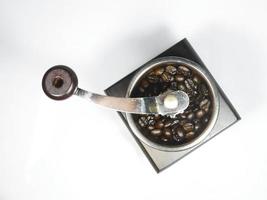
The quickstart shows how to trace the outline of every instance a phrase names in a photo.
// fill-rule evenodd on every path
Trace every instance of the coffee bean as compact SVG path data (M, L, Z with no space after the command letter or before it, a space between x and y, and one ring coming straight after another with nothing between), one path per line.
M186 88L185 87L183 84L178 84L178 86L177 86L179 90L185 91Z
M160 67L154 70L155 75L159 76L159 75L163 74L164 70L164 68Z
M192 120L194 118L194 114L195 113L191 112L187 115L187 119L190 120Z
M185 83L186 88L192 91L196 88L195 84L194 83L191 79L187 79L184 81Z
M153 115L147 115L147 120L151 120L155 118L155 116Z
M187 139L192 139L194 137L195 133L196 132L191 132L193 131L189 132L185 135L186 140Z
M142 79L141 86L141 87L146 88L149 86L149 82L148 81L144 79L143 81Z
M169 82L173 81L174 77L170 74L166 72L164 72L161 76L162 80L165 82Z
M147 122L146 117L142 116L143 117L139 118L138 122L141 127L146 127L148 124L148 120Z
M156 122L154 118L155 117L149 116L147 117L148 125L154 126Z
M204 112L203 110L198 110L196 113L196 117L199 118L199 119L203 117L205 113Z
M171 130L167 128L167 129L164 130L164 134L166 137L170 137L171 135Z
M183 136L184 138L184 131L183 133L182 129L177 129L177 132L176 132L178 136L182 138Z
M171 126L172 122L172 120L169 120L165 122L164 125L165 128Z
M164 123L162 121L158 121L155 125L155 128L160 129L164 127Z
M174 134L173 135L173 139L178 142L182 141L183 140L185 135L183 131L182 130L178 128Z
M205 117L203 120L204 123L208 123L209 119L208 117Z
M159 114L155 114L154 116L155 120L156 120L160 119L161 115Z
M148 126L148 128L147 126L148 130L152 130L156 127L152 126Z
M193 79L193 81L197 84L201 83L200 82L200 80L198 76L194 76Z
M184 80L184 76L179 74L178 74L175 76L175 80L179 82L185 81Z
M193 120L194 125L195 124L200 123L200 119L197 118Z
M187 67L183 66L179 66L178 69L178 73L185 75L189 75L190 73L190 71Z
M159 77L153 74L150 74L147 78L150 83L157 83L159 81Z
M145 91L143 87L139 87L139 91L142 93L144 93L144 91Z
M199 86L199 90L201 95L208 96L209 92L205 84L200 84Z
M204 100L200 102L200 108L206 112L208 112L210 105L210 101L208 99L204 99Z
M175 67L171 65L170 65L166 67L166 72L167 72L172 75L175 75L177 71L176 67Z
M173 126L179 123L179 120L175 119L174 120L173 122L172 120L171 126Z
M156 122L154 119L152 119L148 121L148 124L154 126Z
M164 137L162 137L161 140L165 142L169 141L168 140L168 138Z
M183 119L186 119L188 117L183 113L181 115L180 113L180 117Z
M159 129L155 129L151 131L151 134L155 135L159 135L163 132Z
M187 120L183 120L185 119L181 120L179 124L183 126L183 125L187 123Z
M171 82L170 89L176 91L177 90L177 86L178 86L177 82Z
M191 123L186 123L183 125L183 129L187 132L189 132L193 130L194 128L193 124Z
M197 131L198 131L200 127L200 124L198 123L196 123L194 127L196 132Z
M173 135L173 140L176 142L181 142L183 138L181 138L177 135Z

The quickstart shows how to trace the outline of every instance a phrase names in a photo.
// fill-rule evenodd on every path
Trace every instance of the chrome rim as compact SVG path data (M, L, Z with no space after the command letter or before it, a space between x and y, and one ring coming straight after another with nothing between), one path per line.
M213 79L204 69L200 67L200 65L190 60L180 57L176 57L172 56L170 57L164 57L152 60L152 61L144 65L142 69L135 74L130 83L127 90L126 97L130 97L132 92L134 88L138 82L147 72L153 68L163 64L180 64L186 66L192 70L198 72L200 76L204 78L208 85L211 92L213 109L212 115L208 125L202 133L196 138L189 142L182 145L173 146L169 146L161 145L150 140L143 135L137 127L135 122L133 119L132 114L126 113L126 117L129 125L133 132L137 137L139 139L144 143L156 149L163 151L179 151L187 149L199 144L208 136L211 130L214 126L216 122L218 116L220 104L216 85Z

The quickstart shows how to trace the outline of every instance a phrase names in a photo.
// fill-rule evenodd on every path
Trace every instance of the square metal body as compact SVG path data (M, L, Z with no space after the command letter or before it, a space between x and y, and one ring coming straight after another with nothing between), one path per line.
M241 119L239 115L215 80L215 83L219 93L220 105L218 117L216 123L213 128L210 132L209 136L207 137L197 145L190 148L182 151L172 152L161 151L151 147L145 144L136 137L133 132L130 128L126 119L124 113L118 112L123 121L128 128L130 133L131 133L156 171L160 172L190 153L209 140L215 136ZM187 39L183 39L156 57L152 59L169 56L176 56L185 58L193 61L197 63L212 76L209 72L207 68L201 60L190 44ZM125 97L130 82L133 77L138 70L142 69L143 65L136 70L120 80L105 90L105 93L110 96Z

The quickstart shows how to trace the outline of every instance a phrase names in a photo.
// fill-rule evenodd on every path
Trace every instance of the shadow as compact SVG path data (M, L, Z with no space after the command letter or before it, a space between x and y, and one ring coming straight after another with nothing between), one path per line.
M264 87L266 84L265 80L266 75L264 73L265 61L264 48L257 39L249 35L243 30L224 27L216 25L212 25L202 30L200 30L191 36L195 39L191 43L213 75L228 97L242 117L258 110L264 102Z

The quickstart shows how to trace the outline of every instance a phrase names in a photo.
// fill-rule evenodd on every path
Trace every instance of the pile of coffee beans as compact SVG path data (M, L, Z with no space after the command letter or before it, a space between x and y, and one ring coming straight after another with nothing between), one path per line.
M186 66L173 64L167 64L163 66L159 66L148 72L139 80L132 92L131 97L136 97L157 96L167 91L173 91L182 90L188 94L190 101L188 108L183 113L179 114L172 118L168 116L154 115L140 115L134 114L133 117L136 124L141 133L150 140L161 145L172 146L182 145L188 143L198 137L206 128L211 118L213 106L212 101L212 97L210 89L204 78L196 71Z

